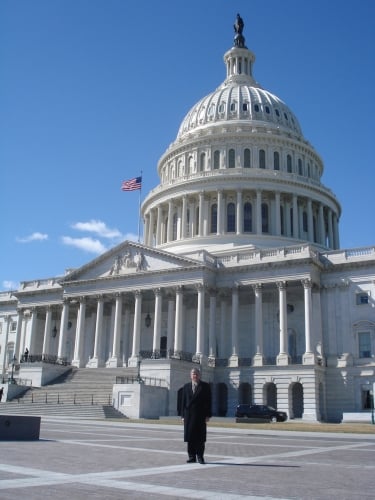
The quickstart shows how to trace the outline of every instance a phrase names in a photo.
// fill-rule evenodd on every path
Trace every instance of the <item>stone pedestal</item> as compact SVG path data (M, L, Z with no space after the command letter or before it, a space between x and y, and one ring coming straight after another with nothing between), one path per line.
M0 415L0 440L6 441L7 440L16 441L39 440L40 430L40 425L41 417L37 416Z

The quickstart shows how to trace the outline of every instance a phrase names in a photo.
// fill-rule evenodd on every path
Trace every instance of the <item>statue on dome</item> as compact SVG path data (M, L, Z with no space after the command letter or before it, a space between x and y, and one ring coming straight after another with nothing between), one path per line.
M243 20L240 15L241 14L237 14L234 26L234 30L236 34L242 35L244 24Z
M244 26L244 24L243 20L240 15L241 14L237 14L234 26L234 30L236 34L234 38L234 46L237 47L242 48L246 48L245 43L245 39L243 35L242 34Z

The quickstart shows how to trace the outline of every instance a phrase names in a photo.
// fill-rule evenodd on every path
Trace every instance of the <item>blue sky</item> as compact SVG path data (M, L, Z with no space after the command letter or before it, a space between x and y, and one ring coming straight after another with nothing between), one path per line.
M340 226L341 248L375 245L373 155L375 106L373 96L375 85L375 1L232 0L144 0L140 2L119 0L0 0L0 181L1 239L0 290L15 289L19 282L62 275L67 268L79 267L125 239L137 239L139 191L122 193L120 182L143 173L142 198L159 183L156 168L160 156L175 138L182 119L195 102L218 87L225 78L223 55L232 45L234 20L238 11L244 19L246 44L256 55L254 75L262 86L284 100L298 117L305 137L322 157L325 165L323 183L337 195L343 210Z

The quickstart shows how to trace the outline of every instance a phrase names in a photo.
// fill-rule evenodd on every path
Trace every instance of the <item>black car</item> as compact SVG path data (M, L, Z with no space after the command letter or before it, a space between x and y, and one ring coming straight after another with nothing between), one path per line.
M264 405L257 405L241 404L237 406L235 414L236 418L241 418L246 417L250 419L254 419L260 421L279 422L283 422L287 420L287 415L285 412L276 410L273 407Z

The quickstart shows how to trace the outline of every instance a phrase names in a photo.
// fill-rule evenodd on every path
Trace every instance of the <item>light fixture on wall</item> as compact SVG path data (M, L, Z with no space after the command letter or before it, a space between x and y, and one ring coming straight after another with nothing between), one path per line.
M145 318L145 325L148 329L150 327L151 323L152 319L151 321L151 317L149 313L150 312L148 312Z

